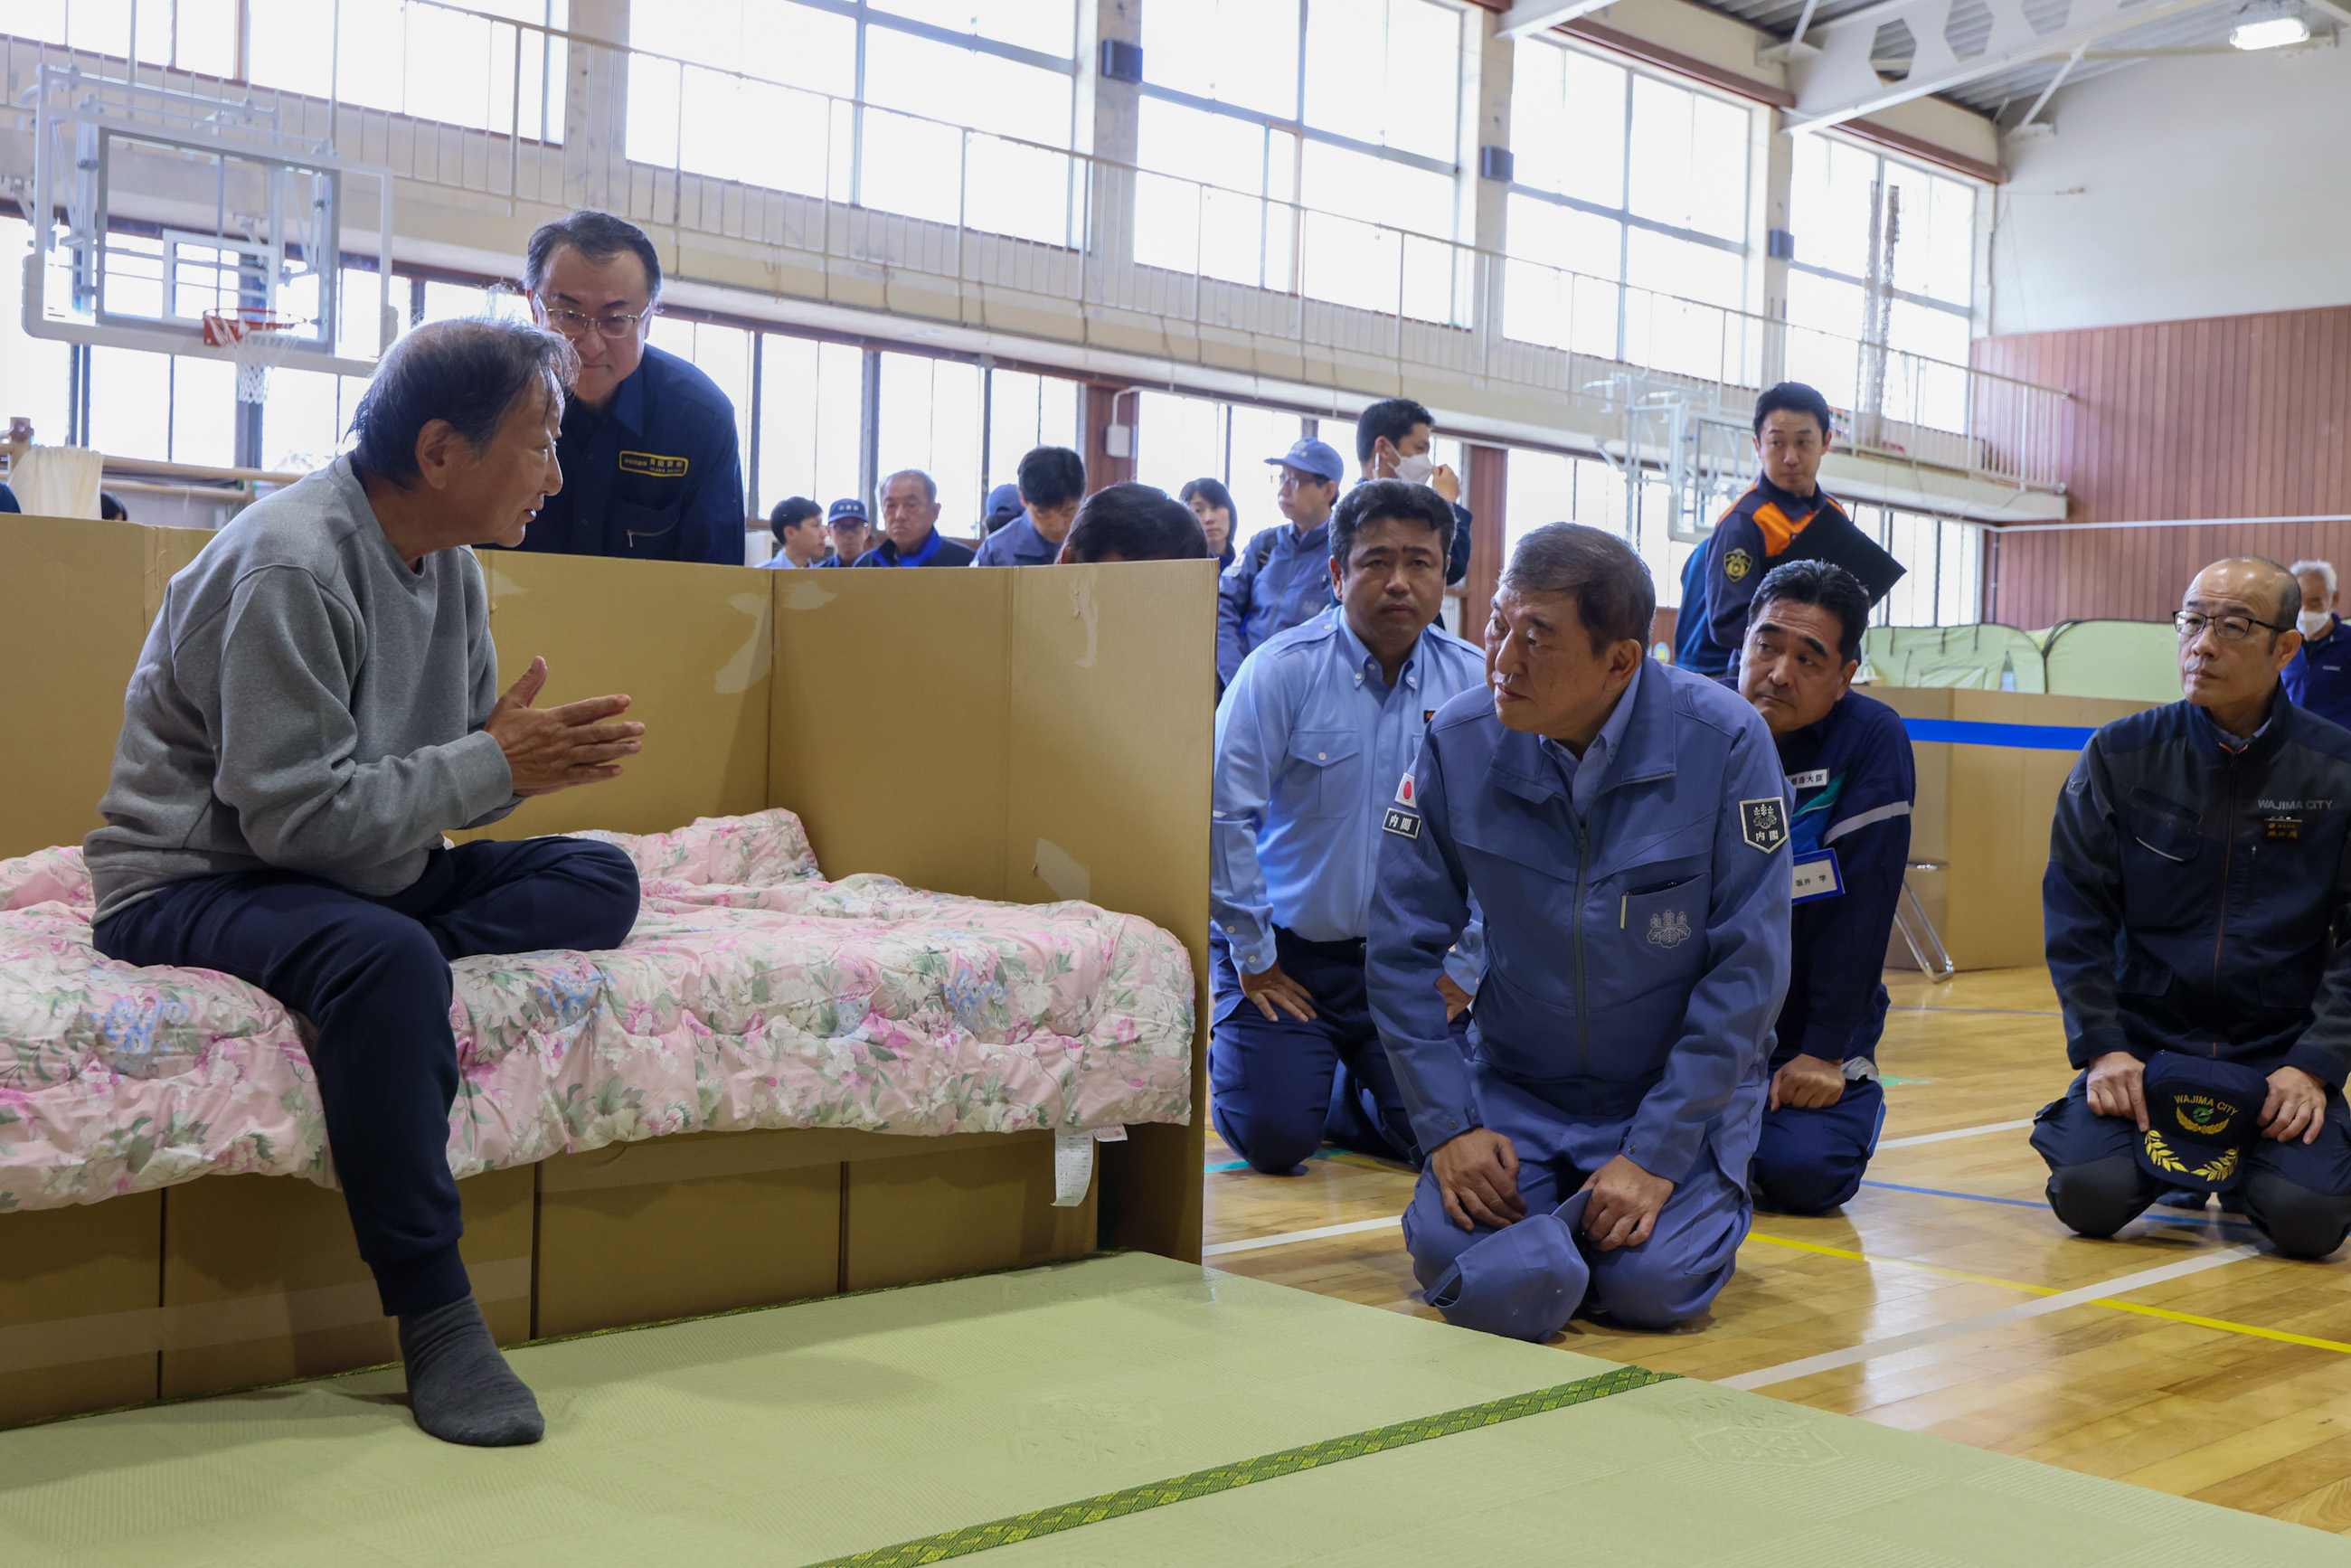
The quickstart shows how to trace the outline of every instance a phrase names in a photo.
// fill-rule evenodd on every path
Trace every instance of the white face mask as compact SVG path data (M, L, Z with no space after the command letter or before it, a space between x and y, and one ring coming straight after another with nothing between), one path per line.
M1419 485L1427 483L1434 471L1435 465L1431 458L1425 455L1410 456L1399 456L1395 462L1393 477L1406 483Z
M2296 625L2305 638L2316 637L2326 631L2332 619L2332 612L2324 611L2314 612L2304 610L2298 614Z

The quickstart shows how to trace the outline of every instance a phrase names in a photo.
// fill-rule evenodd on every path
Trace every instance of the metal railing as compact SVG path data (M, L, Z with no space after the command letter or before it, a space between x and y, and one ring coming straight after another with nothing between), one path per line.
M334 43L325 94L218 78L13 37L0 40L10 105L44 63L71 57L163 87L273 111L280 124L349 160L391 166L402 180L522 208L602 207L643 223L747 246L769 294L1046 336L1034 307L1048 306L1087 338L1115 324L1157 331L1168 358L1201 357L1204 333L1320 356L1420 369L1607 413L1593 389L1628 367L1730 408L1782 378L1811 381L1844 413L1849 444L1906 460L2028 488L2062 489L2057 435L2067 393L1944 361L1233 187L1221 186L430 0L328 0L318 25L341 40L348 13L369 23L373 51L351 69ZM440 68L422 72L386 62L386 18L397 15L402 47Z

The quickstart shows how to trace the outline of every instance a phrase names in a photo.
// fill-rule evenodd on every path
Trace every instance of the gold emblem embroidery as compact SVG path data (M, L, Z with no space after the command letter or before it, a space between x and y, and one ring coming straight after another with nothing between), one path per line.
M684 477L688 470L688 459L684 456L659 455L632 451L621 451L617 463L621 470L662 478Z
M1742 580L1752 570L1752 558L1742 547L1729 550L1724 560L1724 573L1729 580L1734 581Z

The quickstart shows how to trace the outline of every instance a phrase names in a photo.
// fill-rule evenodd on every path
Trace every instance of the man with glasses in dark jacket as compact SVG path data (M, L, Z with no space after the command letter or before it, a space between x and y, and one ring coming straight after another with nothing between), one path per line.
M2058 1218L2082 1236L2109 1238L2174 1186L2234 1193L2248 1218L2288 1257L2323 1259L2351 1231L2351 1124L2342 1092L2351 1057L2351 736L2283 697L2279 673L2299 653L2300 586L2283 566L2252 558L2220 560L2197 575L2176 618L2185 700L2108 724L2093 736L2058 800L2043 892L2047 959L2061 1002L2074 1082L2038 1116L2032 1144L2052 1168L2046 1194Z

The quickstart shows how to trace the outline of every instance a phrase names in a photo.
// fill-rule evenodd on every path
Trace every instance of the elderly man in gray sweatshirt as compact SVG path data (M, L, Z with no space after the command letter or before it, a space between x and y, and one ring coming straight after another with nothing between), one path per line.
M247 508L172 580L131 680L101 827L85 845L97 894L96 946L119 962L217 969L253 983L306 1019L335 1168L385 1313L396 1316L414 1419L434 1437L475 1447L533 1443L544 1431L537 1402L495 1347L458 1254L462 1209L445 1153L460 1070L450 1019L451 960L474 954L617 947L633 925L640 892L632 862L610 845L562 838L445 845L444 831L496 821L526 798L613 777L642 743L623 695L539 709L543 659L500 695L482 572L468 545L518 542L540 504L562 484L553 447L577 359L564 339L524 323L466 319L420 326L388 351L358 406L355 452Z

